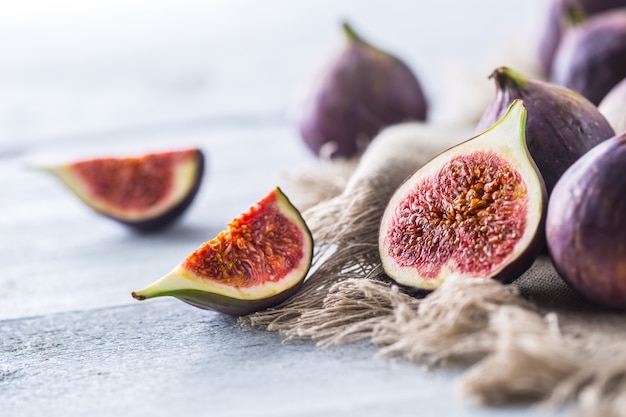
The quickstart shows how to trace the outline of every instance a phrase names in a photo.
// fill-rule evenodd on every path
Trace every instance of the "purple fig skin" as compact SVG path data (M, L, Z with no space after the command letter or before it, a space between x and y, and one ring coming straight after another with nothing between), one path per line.
M612 9L626 7L626 0L553 0L548 8L543 31L540 36L538 48L538 56L540 68L544 76L548 77L551 73L554 56L561 39L572 23L568 15L573 8L578 8L581 14L587 17Z
M496 84L496 96L484 113L476 128L477 133L485 130L501 117L514 99L522 99L527 109L526 139L529 151L544 179L549 195L560 177L577 159L597 144L615 135L614 131L608 122L595 106L582 96L566 88L542 81L529 79L507 67L499 67L489 77L494 79Z
M616 133L621 133L626 131L626 78L625 78L611 89L607 95L602 100L598 106L599 111L601 112L614 129Z
M626 134L621 134L601 143L579 159L561 178L555 187L549 202L546 224L547 245L555 267L563 279L586 298L604 307L626 310L626 177L623 170L626 165Z
M550 76L550 81L578 92L597 105L616 84L626 76L626 8L607 11L593 16L583 23L567 31L560 43L555 54L552 70Z
M301 103L297 120L300 134L308 148L318 157L349 158L362 153L373 138L381 129L392 124L411 120L422 121L427 117L427 102L420 84L413 72L405 63L396 57L372 46L358 37L349 25L344 23L343 27L348 41L326 64L321 72L310 84Z

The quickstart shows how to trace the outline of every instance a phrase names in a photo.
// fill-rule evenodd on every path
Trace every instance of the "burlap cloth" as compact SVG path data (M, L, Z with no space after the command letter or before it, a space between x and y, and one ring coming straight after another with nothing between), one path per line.
M394 356L429 366L460 366L464 371L458 381L458 390L462 397L487 405L522 403L530 405L569 405L578 416L626 416L626 323L622 313L605 310L592 305L568 287L556 273L547 255L541 255L530 270L510 285L503 285L493 280L449 281L430 294L413 293L395 285L382 273L377 245L379 219L393 191L409 175L440 151L470 136L472 128L442 128L416 123L391 127L377 137L358 162L323 163L293 177L284 188L295 203L300 206L316 241L314 266L301 291L281 306L240 318L241 324L282 333L287 341L294 339L314 339L322 347L367 339L378 348L380 356Z

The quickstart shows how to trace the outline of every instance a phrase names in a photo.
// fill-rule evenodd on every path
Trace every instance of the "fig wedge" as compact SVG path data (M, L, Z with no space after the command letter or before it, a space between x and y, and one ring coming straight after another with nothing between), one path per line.
M153 231L165 227L181 216L194 200L202 181L205 163L204 155L199 148L147 154L135 157L111 157L82 160L61 165L41 167L44 171L51 173L59 179L81 200L95 211L109 218L140 231Z
M280 304L297 292L310 268L313 254L313 240L309 229L300 214L278 187L247 211L231 221L224 230L213 239L203 244L165 276L141 290L132 292L134 299L141 300L163 296L171 296L196 307L238 316L244 315Z

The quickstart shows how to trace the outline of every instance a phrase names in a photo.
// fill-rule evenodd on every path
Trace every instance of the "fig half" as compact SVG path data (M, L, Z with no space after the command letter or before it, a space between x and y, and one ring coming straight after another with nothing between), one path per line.
M134 298L140 300L162 296L172 296L196 307L238 316L247 314L279 304L296 293L310 269L313 252L313 240L309 229L300 214L278 187L247 211L231 221L224 230L213 239L203 244L165 276L142 290L131 292Z
M544 243L543 229L547 198L544 182L526 147L525 138L526 108L521 100L515 100L502 118L485 132L445 151L434 158L408 178L393 194L383 215L379 235L379 250L383 268L387 275L400 284L417 289L435 289L452 276L464 278L487 277L509 283L528 269L539 253Z
M85 203L100 214L140 231L150 231L162 228L173 222L190 206L198 191L202 181L205 163L202 151L196 148L148 154L136 157L114 157L83 160L55 166L41 167L56 176Z
M348 23L344 23L343 28L346 40L339 50L327 59L319 73L308 82L297 103L296 120L301 137L308 148L316 155L323 158L348 158L361 154L381 129L392 124L413 120L424 121L427 113L427 102L420 83L412 71L403 61L387 52L373 46L361 38Z
M588 299L604 307L626 309L626 177L623 172L626 165L626 131L598 145L584 155L566 171L557 184L550 198L546 222L546 232L547 244L555 268L566 282Z
M496 95L478 123L476 133L482 132L501 118L514 99L522 99L527 109L526 138L528 148L542 175L549 194L558 179L573 162L598 143L611 137L615 134L608 122L594 105L581 95L561 86L528 78L508 67L501 67L494 70L491 75L496 85Z

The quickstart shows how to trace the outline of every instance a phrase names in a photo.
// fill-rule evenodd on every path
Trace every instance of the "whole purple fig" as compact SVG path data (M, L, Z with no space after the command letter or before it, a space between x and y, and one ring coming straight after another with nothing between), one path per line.
M496 96L483 115L476 129L477 133L485 130L501 117L514 99L522 99L527 109L526 139L529 151L544 178L549 194L556 182L571 164L595 145L615 135L612 128L595 106L582 96L566 88L542 81L529 79L507 67L499 67L489 76L494 79L496 84Z
M621 134L603 142L584 155L566 171L556 185L549 201L546 223L547 246L556 269L565 281L587 298L605 307L626 309L626 177L623 172L626 165L626 134Z
M297 115L297 122L301 136L306 144L317 156L334 158L341 157L352 157L360 154L379 131L388 125L411 120L422 121L426 119L427 109L427 102L420 84L414 74L406 64L396 57L369 44L356 34L348 24L344 22L343 27L346 37L346 43L332 56L325 62L323 68L309 84L298 104Z
M540 68L544 75L548 77L551 72L552 63L559 43L564 33L572 24L576 24L579 20L607 10L623 7L626 7L626 0L552 0L547 9L547 14L544 23L544 27L539 39L538 51Z
M590 17L584 22L574 27L566 32L556 51L550 76L550 81L571 89L581 94L597 105L609 91L613 87L626 76L626 8L621 8L600 13Z
M598 106L599 111L604 115L607 120L612 126L616 133L621 133L626 131L626 78L625 78L611 89L607 95L602 100Z

